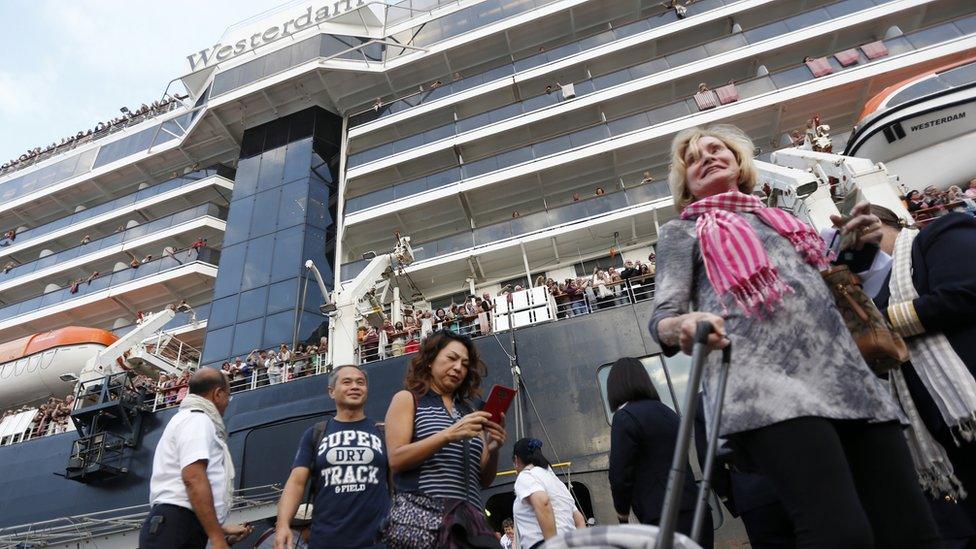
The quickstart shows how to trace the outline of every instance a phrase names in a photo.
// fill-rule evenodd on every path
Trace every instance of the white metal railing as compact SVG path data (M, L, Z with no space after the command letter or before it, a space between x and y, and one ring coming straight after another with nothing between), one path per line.
M61 518L4 528L0 528L0 549L16 549L39 546L79 547L91 545L99 547L133 547L132 537L140 528L150 510L150 504L139 505ZM246 515L248 511L271 507L280 497L282 488L277 484L235 490L231 510L231 519Z
M143 343L145 350L149 353L165 360L182 370L196 367L199 363L201 354L199 350L187 344L175 336L161 331L148 341Z
M607 309L634 304L653 299L655 285L653 276L632 278L612 284L594 286L586 285L577 289L573 294L559 293L553 294L555 301L555 313L550 321L554 322ZM407 330L388 335L386 344L380 346L379 341L359 344L357 348L357 360L361 364L412 353L417 351L424 333L421 328L412 326ZM479 316L469 316L431 323L431 330L448 329L472 337L492 334L494 324L494 313L490 312L486 327L481 322ZM599 286L605 286L607 291L601 292Z

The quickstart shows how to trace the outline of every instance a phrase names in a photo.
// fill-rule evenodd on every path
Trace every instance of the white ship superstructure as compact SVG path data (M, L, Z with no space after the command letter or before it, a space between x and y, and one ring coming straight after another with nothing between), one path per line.
M397 233L411 238L416 260L398 274L401 287L411 287L413 299L436 305L470 293L495 292L506 282L588 275L595 262L612 264L649 255L660 225L675 215L666 181L669 139L680 129L717 122L741 125L764 152L779 147L815 113L838 134L851 130L866 99L913 74L961 59L976 46L976 5L967 0L701 0L674 8L655 1L559 0L408 1L395 4L349 1L329 4L293 2L230 27L214 47L188 55L189 72L167 85L164 97L187 94L172 110L19 164L0 176L0 227L16 231L0 248L0 317L0 342L73 324L126 332L140 313L185 300L194 312L178 315L169 328L203 350L203 364L217 364L249 350L307 338L322 319L313 294L307 310L300 305L301 263L284 257L286 247L319 247L329 284L339 287L355 278L373 254L390 252ZM288 184L262 195L267 172L287 183L296 127L252 147L253 130L292 119L308 109L328 113L330 154L314 149L312 171L324 190L289 195ZM285 216L317 215L316 230L284 234ZM220 287L218 271L244 276ZM288 262L288 279L269 271ZM268 236L259 235L258 224L270 223ZM312 146L323 139L316 128Z

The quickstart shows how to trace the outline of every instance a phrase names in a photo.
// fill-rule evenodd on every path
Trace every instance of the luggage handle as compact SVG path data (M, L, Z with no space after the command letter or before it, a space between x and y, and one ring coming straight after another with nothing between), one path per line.
M708 355L707 342L714 329L710 322L700 321L696 326L692 359L692 364L685 396L684 414L681 418L677 442L667 485L661 523L655 547L659 549L672 549L674 541L674 536L688 460L688 453L691 441L692 429L698 403L697 390L701 383L705 359ZM718 441L718 432L728 373L731 362L731 342L722 351L722 359L713 418L708 428L708 442L704 468L696 502L691 538L697 544L703 523L707 497Z

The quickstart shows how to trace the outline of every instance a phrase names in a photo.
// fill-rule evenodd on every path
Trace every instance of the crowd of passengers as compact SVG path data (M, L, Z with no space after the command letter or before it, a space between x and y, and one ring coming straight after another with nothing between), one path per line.
M486 291L482 296L470 295L461 303L432 309L415 305L409 306L402 311L402 320L394 322L388 318L379 329L363 321L357 329L357 338L360 362L369 362L416 352L427 335L435 331L445 329L473 337L492 333L495 310L494 298ZM534 287L545 287L555 301L557 318L568 318L601 309L629 303L637 299L627 294L645 286L649 289L640 294L649 298L656 267L655 254L651 253L646 264L640 260L625 260L623 269L595 267L591 276L570 277L558 283L555 279L539 276L534 283ZM506 285L498 292L498 296L510 295L526 289L521 285Z
M191 259L209 244L206 238L199 237L189 246L184 248L169 246L163 249L160 257L170 257L181 263L181 258ZM66 286L71 294L76 294L86 285L91 285L93 281L102 276L111 276L114 272L102 273L97 270L93 270L86 276L71 279L66 282ZM152 254L148 254L140 258L128 251L123 251L124 257L119 258L132 269L137 269L142 265L158 258ZM0 270L4 276L19 266L12 260L8 260ZM91 236L87 233L81 240L80 245L86 245L92 241ZM120 225L115 232L119 233L126 229ZM12 241L15 236L10 236L7 242Z
M79 131L75 134L63 138L45 147L35 147L25 152L18 157L0 165L0 173L17 169L24 164L40 156L50 153L56 153L57 149L70 149L77 144L96 139L101 135L170 111L181 101L186 99L190 96L177 94L172 97L166 97L162 100L154 101L148 105L144 103L134 111L126 107L120 108L121 116L97 123L94 127Z
M220 369L225 372L231 384L232 390L242 390L254 387L277 384L319 372L327 364L328 338L322 335L318 344L306 343L299 344L293 349L282 343L280 347L263 350L254 349L246 357L237 357L232 361L224 362Z
M5 411L0 417L0 424L8 417L14 416L33 409L37 412L30 426L31 437L41 436L66 432L69 428L70 414L74 400L73 394L60 399L51 396L46 402L35 408L31 406L23 406Z
M905 205L916 221L923 221L954 210L963 210L971 214L976 214L976 177L969 181L967 189L963 190L958 186L954 185L943 191L933 186L928 186L923 191L913 190L908 192L902 198Z

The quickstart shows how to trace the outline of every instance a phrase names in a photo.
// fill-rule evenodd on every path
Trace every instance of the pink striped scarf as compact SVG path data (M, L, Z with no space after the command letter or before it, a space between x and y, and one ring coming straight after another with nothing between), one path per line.
M763 222L791 242L804 261L822 271L830 265L824 242L812 228L783 210L766 206L756 197L732 190L696 201L685 208L680 215L682 219L696 219L696 231L708 278L721 299L730 292L739 306L748 316L761 317L763 311L772 312L784 295L794 291L789 285L782 281L776 268L770 263L761 241L748 221L736 212L753 212Z

